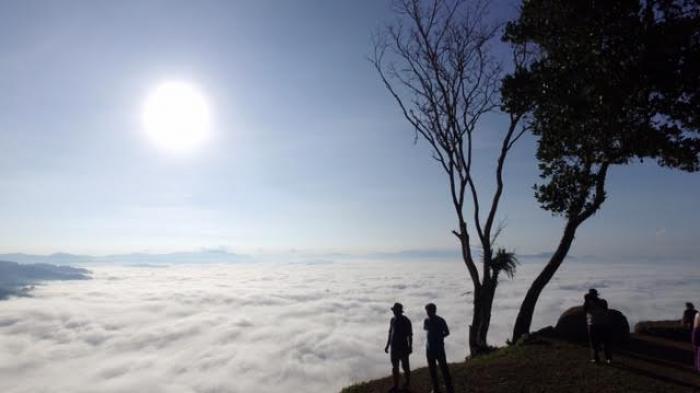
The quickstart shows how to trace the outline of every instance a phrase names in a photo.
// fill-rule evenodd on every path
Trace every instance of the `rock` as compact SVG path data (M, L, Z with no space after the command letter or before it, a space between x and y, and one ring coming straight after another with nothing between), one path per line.
M559 337L566 340L581 342L588 342L588 336L586 322L586 317L582 306L578 306L569 309L561 315L556 325L555 329ZM620 345L626 343L630 336L630 327L627 318L619 310L609 309L608 312L610 326L614 345Z

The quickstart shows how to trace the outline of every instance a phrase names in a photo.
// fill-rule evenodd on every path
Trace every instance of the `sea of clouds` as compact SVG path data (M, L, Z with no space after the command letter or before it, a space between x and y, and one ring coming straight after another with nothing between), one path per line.
M465 268L458 262L352 262L320 264L252 264L152 267L92 267L93 280L54 282L35 288L31 297L14 298L0 302L0 391L9 393L32 392L149 392L153 393L276 392L336 392L351 383L386 375L390 372L388 356L383 352L392 302L401 301L413 323L415 337L413 366L426 365L422 353L425 337L421 330L425 303L434 301L453 332L446 340L449 361L459 361L465 358L471 294ZM553 324L563 310L581 303L583 293L595 286L613 307L628 315L631 324L644 319L679 319L685 301L700 301L700 271L692 265L670 265L598 264L567 261L542 295L534 321L535 328ZM526 287L541 267L541 263L521 264L515 281L503 280L497 292L490 336L490 343L502 345L510 334L514 317Z

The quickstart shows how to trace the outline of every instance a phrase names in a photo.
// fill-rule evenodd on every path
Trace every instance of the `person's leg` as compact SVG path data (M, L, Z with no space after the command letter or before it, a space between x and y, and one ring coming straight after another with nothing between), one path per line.
M433 392L435 393L439 392L439 384L436 367L436 357L431 352L427 351L426 356L432 383L433 388Z
M604 351L607 363L612 361L612 342L613 340L611 328L609 326L605 326L604 329Z
M437 359L439 363L447 391L449 393L453 393L454 389L452 384L451 377L444 350L438 355Z
M599 354L604 340L604 330L601 326L597 325L593 325L592 328L593 332L594 344L594 358L596 362L599 362L600 358Z
M599 362L598 349L597 330L595 325L589 325L588 328L589 343L591 355L591 361Z
M400 375L399 377L399 358L393 353L391 354L392 372L393 385L392 389L394 390L398 389Z
M409 359L409 354L405 354L402 358L401 362L404 373L405 379L404 387L408 387L410 384L410 379L411 373Z

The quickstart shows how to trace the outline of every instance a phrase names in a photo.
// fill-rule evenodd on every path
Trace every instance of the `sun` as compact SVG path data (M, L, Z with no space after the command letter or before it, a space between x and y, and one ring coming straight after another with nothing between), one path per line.
M210 115L206 99L197 87L189 83L174 81L159 84L147 97L143 109L143 126L150 139L161 149L173 152L186 152L194 150L208 140L210 135Z

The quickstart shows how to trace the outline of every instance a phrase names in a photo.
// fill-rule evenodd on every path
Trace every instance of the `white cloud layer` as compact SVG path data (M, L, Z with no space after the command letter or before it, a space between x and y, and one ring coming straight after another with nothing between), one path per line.
M389 361L383 350L392 302L401 300L414 324L415 349L412 361L415 366L424 366L423 304L432 301L438 305L438 313L445 317L453 333L447 340L449 361L457 361L465 356L469 295L465 269L459 262L353 263L308 265L237 265L179 266L163 268L96 267L93 281L54 282L37 288L32 298L16 298L0 303L0 391L9 393L70 392L232 393L241 392L333 392L350 383L389 374ZM612 307L624 311L632 324L641 319L678 319L685 301L699 301L700 271L692 266L602 265L569 261L544 292L535 317L535 326L553 325L561 312L579 303L588 287L597 287ZM515 281L503 281L495 301L490 342L501 345L509 336L515 314L527 285L542 265L529 263L522 266Z

